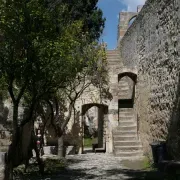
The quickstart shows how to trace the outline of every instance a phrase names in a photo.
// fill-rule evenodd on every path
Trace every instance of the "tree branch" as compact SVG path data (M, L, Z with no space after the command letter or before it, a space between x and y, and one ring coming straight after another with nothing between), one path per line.
M73 109L74 105L75 102L71 102L69 105L69 111L68 115L65 120L62 124L61 128L62 132L63 132L69 121L70 120Z
M16 101L13 91L13 83L14 79L11 75L10 80L10 82L8 88L9 93L13 102L14 105L16 103Z

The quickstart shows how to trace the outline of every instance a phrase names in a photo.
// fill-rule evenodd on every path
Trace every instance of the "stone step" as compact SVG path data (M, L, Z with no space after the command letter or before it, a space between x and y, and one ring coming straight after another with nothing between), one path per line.
M119 122L124 121L132 121L136 122L134 116L132 115L126 115L122 116L124 115L119 115Z
M129 152L140 150L142 149L142 146L141 145L137 146L131 146L133 145L129 146L116 146L114 147L114 151L118 151Z
M127 93L127 94L122 95L118 95L118 99L123 99L121 100L125 99L123 100L127 99L130 99L132 96L131 95Z
M119 119L120 123L122 121L128 120L132 120L130 121L134 120L134 116L132 115L123 115L125 116L119 115Z
M119 116L119 122L126 121L132 121L136 122L134 117L133 116L129 117L131 116L122 116L124 117L120 116L122 117Z
M117 72L116 71L118 70L114 70L110 68L114 67L112 66L117 67L117 63L118 64L121 62L118 60L108 60L107 64L108 64L109 67L110 65L108 72L111 71L112 71L114 75L115 72L117 73L120 71ZM112 76L108 76L111 78L112 78ZM116 78L116 80L117 80L117 79ZM111 80L111 82L112 82L112 81Z
M125 112L119 111L119 115L122 116L134 116L134 112Z
M120 56L121 55L117 54L113 53L115 54L107 54L106 58L107 56L107 59L112 58L120 58Z
M116 55L120 56L119 52L117 51L110 51L105 53L107 54L105 55L110 56Z
M131 89L126 82L126 84L122 83L124 84L119 84L116 86L118 89L118 91L123 90L131 90Z
M137 123L135 121L131 120L124 120L126 121L122 120L124 121L120 120L119 122L119 126L128 126L137 125Z
M122 109L120 107L119 110L120 115L134 115L134 110L124 111L120 110Z
M113 132L113 136L114 136L118 135L116 136L124 135L133 135L131 136L135 135L133 136L137 135L137 131L120 131L114 130Z
M110 59L120 59L120 55L118 54L108 54L107 57L108 61Z
M132 108L119 108L120 112L134 112L134 109Z
M118 131L133 131L137 130L137 125L132 125L130 126L120 126L115 129Z
M120 89L125 90L129 90L130 89L127 84L122 84L124 85L119 85L117 86L116 91L118 87L118 91L122 90Z
M126 86L122 86L124 87L120 86L119 89L119 91L126 91L130 90L130 88Z
M117 62L120 63L120 60L118 58L107 58L107 62L109 65L114 65L116 68L117 64L114 63L117 63ZM114 64L112 64L113 62ZM116 66L115 65L116 65Z
M120 79L119 84L122 84L120 83L124 84L128 84L128 82L124 79Z
M127 82L126 78L121 78L119 82L120 84L121 82L124 83L128 84L128 80Z
M127 158L137 156L142 156L143 154L143 152L141 151L136 151L132 152L118 152L114 153L116 157L129 157Z
M118 82L118 85L120 89L121 87L124 88L129 88L129 86L127 82L120 82L122 81Z
M130 111L126 110L128 111L123 111L122 108L119 108L119 112L123 114L128 114L129 113L134 114L134 110L128 110Z
M121 111L121 108L119 108L119 112L120 114L118 115L127 116L133 116L134 115L134 111L133 110L128 112L129 111Z
M117 94L120 100L121 99L130 99L132 95L131 95L129 91L118 91ZM128 94L129 98L128 97L124 97L122 96L127 96Z
M129 93L122 93L124 94L120 94L116 95L118 96L118 99L127 99L131 98L131 94L130 96Z
M116 63L118 63L116 62L120 63L120 59L118 58L107 58L107 64L112 66L110 67L111 69L114 68L120 67L119 66L118 67Z
M113 141L137 141L138 140L136 135L134 136L132 136L128 135L130 136L125 136L121 135L121 136L114 135L113 139L115 140Z
M120 94L125 93L129 91L129 87L128 89L120 89L118 90L118 94Z
M117 59L108 59L107 61L109 62L107 62L110 67L111 68L112 68L111 70L115 73L116 70L114 68L113 70L113 66L116 67L117 67L117 63L119 63L121 62ZM116 73L118 73L117 71ZM109 70L110 70L110 69L109 68ZM112 76L111 75L111 77L112 77Z
M127 99L127 97L125 97L129 95L130 96L128 91L126 92L117 92L118 98L121 99ZM130 97L129 96L129 98L130 98Z
M118 146L140 146L141 145L140 141L114 141L114 145L115 147Z
M119 111L119 116L126 117L124 116L129 117L134 117L134 111L130 112L126 112L120 111L120 108Z

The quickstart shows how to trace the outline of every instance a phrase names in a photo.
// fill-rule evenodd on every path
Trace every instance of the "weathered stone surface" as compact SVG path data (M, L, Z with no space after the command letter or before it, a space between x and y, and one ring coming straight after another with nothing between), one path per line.
M148 0L134 22L128 30L120 43L120 50L121 58L125 67L132 68L136 68L138 72L138 76L136 90L135 104L138 115L139 129L145 152L149 152L149 143L154 140L163 139L168 139L170 147L174 150L174 155L179 157L178 148L180 143L178 134L180 125L179 124L179 102L180 86L179 82L180 62L180 22L180 0L162 0L156 1L152 0Z

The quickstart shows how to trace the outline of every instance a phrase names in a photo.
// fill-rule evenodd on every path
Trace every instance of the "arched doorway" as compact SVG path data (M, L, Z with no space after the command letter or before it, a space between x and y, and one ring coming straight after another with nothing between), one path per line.
M133 109L134 105L135 94L137 78L137 74L129 71L125 71L127 72L123 72L119 74L118 75L118 83L119 87L118 108L119 111L118 111L120 114L120 110L125 108L130 109L130 108Z
M93 103L88 103L90 104L86 104L82 105L82 153L84 153L84 131L86 116L87 111L93 107L96 107L97 111L97 138L96 150L100 149L98 150L106 151L106 123L108 119L108 106L103 104ZM93 151L93 148L92 149Z
M126 72L123 72L118 75L118 79L119 91L120 92L118 99L118 116L118 125L114 131L113 132L113 147L114 155L118 157L124 157L128 158L129 157L142 156L142 153L141 148L142 148L140 140L138 134L138 126L137 115L135 105L135 94L137 78L137 74L132 72L133 71L127 71L127 69L126 68Z

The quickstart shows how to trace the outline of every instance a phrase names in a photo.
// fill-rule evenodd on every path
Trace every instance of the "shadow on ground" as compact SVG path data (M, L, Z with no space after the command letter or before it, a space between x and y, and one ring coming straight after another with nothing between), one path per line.
M65 169L61 171L60 170L57 174L45 175L44 177L32 176L34 175L29 176L25 176L24 175L23 180L38 180L42 179L51 180L60 180L58 179L65 180L79 180L84 179L82 180L93 179L97 180L101 179L103 179L124 180L163 180L164 178L165 177L161 174L155 171L142 171L138 170L120 169L122 170L117 169L113 169L105 171L102 175L87 173L86 171L87 169L83 169L73 170ZM88 173L89 172L94 171L95 168L90 168L92 169L88 169Z
M84 150L83 154L93 153L92 149L87 149L85 150Z
M81 161L85 161L86 160L74 159L67 159L66 161L67 165L72 164L77 164L83 162Z
M165 180L165 178L163 174L159 172L153 170L149 171L145 170L141 170L141 164L137 163L137 161L129 162L125 161L125 162L122 161L124 164L129 165L127 168L123 168L111 169L106 170L104 169L98 169L95 164L95 166L91 168L88 168L88 164L87 163L87 167L84 167L76 169L71 169L67 167L61 169L56 173L49 173L48 175L48 171L43 177L34 174L27 175L22 177L21 179L26 180L38 180L42 179L47 180L86 180L101 180L99 179L106 180ZM73 158L73 159L70 158L66 161L71 164L77 164L81 162L81 160ZM83 161L85 161L86 160L82 160Z
M107 173L107 177L111 177L112 175L115 176L121 174L125 176L125 179L130 180L157 180L162 179L160 180L164 179L164 175L161 173L156 171L152 171L138 170L124 169L118 170L120 169L111 169L113 170L108 170Z

